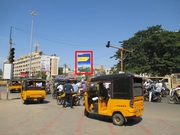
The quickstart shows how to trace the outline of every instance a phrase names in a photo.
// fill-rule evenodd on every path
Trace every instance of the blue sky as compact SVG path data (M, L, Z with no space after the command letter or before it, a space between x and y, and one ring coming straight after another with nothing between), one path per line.
M46 54L57 54L60 58L59 66L62 66L66 63L72 70L74 67L74 56L76 50L92 50L94 53L94 67L98 67L103 64L105 68L110 68L119 61L109 58L114 55L117 50L113 48L106 48L105 46L108 40L110 40L112 45L121 47L118 41L127 40L140 30L144 30L155 25L162 25L165 30L176 31L180 29L180 0L0 0L0 69L3 69L3 62L8 58L9 45L10 27L13 26L12 33L13 47L15 47L15 57L17 58L21 55L30 53L30 44L31 22L32 19L29 10L34 10L38 12L38 15L34 17L33 51L34 49L35 40L39 42L39 50L42 50Z

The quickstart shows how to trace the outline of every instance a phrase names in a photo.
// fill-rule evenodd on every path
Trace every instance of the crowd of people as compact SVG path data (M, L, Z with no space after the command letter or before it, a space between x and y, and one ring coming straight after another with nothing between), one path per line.
M73 98L73 94L81 95L85 90L86 92L86 86L85 81L70 80L66 80L62 82L55 82L53 88L54 86L54 90L58 93L65 92L65 95L63 104L63 108L67 108L65 107L70 106L72 109L74 104L73 101L74 101Z
M153 81L149 79L148 80L144 82L143 87L144 85L144 93L148 92L149 98L150 103L152 99L152 97L156 98L156 94L159 93L160 93L161 97L163 95L167 95L166 91L167 87L165 83L159 80Z
M180 90L180 85L177 85L176 88L171 89L173 90L168 90L167 86L166 86L165 82L164 82L160 80L152 81L153 80L149 79L147 80L143 83L143 84L145 96L146 96L147 93L149 98L150 103L154 97L154 100L157 96L156 95L158 92L161 97L166 96L168 95L166 94L170 94L172 96L174 92L174 91L179 90Z

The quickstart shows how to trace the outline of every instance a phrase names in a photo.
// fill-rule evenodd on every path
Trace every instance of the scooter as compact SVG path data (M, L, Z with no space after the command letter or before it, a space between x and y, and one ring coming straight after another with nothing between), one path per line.
M180 103L180 88L178 89L174 89L176 88L172 89L172 95L168 98L168 102L172 104L179 103Z

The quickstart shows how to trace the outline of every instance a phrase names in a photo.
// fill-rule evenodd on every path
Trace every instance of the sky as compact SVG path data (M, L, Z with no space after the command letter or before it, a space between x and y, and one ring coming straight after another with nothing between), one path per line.
M94 68L99 67L102 65L107 69L118 63L118 61L110 57L114 55L117 49L113 48L106 48L107 41L111 41L111 45L121 47L120 41L127 40L135 35L135 33L141 30L145 30L149 27L157 25L162 25L165 30L172 31L180 30L180 0L0 0L0 69L3 69L3 64L7 59L9 52L9 47L10 29L12 26L12 38L13 46L15 49L15 58L18 58L22 55L28 55L31 51L31 37L32 17L30 14L30 10L34 10L38 13L33 20L33 30L32 51L34 51L34 45L37 40L39 44L38 49L43 51L43 53L50 55L55 54L60 57L59 67L62 67L66 64L68 68L74 69L75 51L80 50L88 50L93 51L94 57Z

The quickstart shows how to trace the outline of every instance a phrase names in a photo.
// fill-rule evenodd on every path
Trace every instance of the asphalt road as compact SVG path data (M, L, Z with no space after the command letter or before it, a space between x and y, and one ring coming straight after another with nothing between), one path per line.
M171 104L167 103L167 98L163 98L162 103L145 102L145 109L143 114L141 118L137 118L131 121L128 121L125 125L121 126L117 126L113 125L110 117L106 117L95 115L90 115L90 117L85 117L83 113L84 111L84 106L76 106L72 109L68 107L63 109L62 106L57 105L56 100L52 99L52 95L47 95L46 101L42 104L38 103L34 103L26 105L22 103L24 102L20 98L20 93L9 93L8 101L6 98L6 87L0 87L1 94L0 105L0 135L131 135L135 134L140 135L180 135L180 104Z

